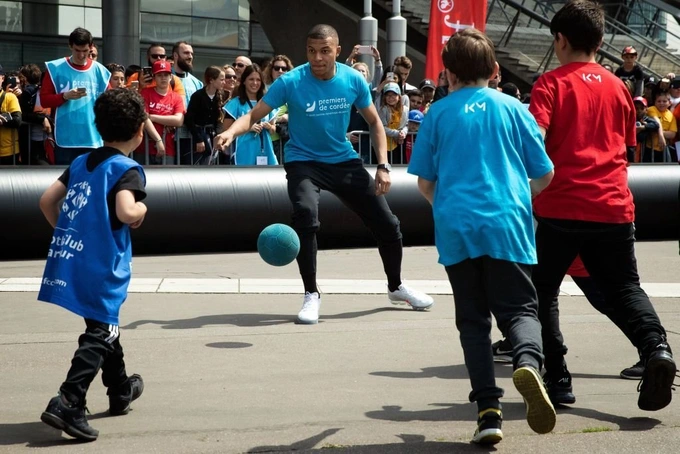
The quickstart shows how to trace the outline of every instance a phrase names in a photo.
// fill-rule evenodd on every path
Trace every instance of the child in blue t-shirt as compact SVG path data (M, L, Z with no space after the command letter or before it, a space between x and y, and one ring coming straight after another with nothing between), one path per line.
M418 176L418 188L433 207L435 238L440 263L445 266L454 294L457 326L472 387L470 400L478 405L478 427L472 442L493 445L502 439L500 398L504 391L496 385L490 336L493 313L500 329L515 347L513 382L527 404L527 420L531 428L538 433L549 433L555 425L555 411L545 391L540 374L543 359L537 296L531 280L531 265L536 263L531 199L549 184L553 175L553 166L545 151L543 140L536 122L520 101L488 88L488 82L498 72L493 43L482 33L473 29L466 29L455 34L448 42L442 55L452 93L431 106L421 125L407 172Z
M131 246L130 229L141 226L147 211L146 205L140 201L146 197L144 171L129 155L141 144L147 119L144 100L136 91L123 89L105 91L96 101L94 107L95 125L104 142L104 146L75 159L69 168L45 191L40 200L41 210L54 230L38 299L61 306L85 318L86 330L79 338L79 346L74 355L68 374L57 395L51 399L41 418L43 422L76 438L86 441L95 441L99 433L89 425L85 414L86 392L101 368L103 383L108 389L110 415L121 415L129 413L131 403L143 392L143 379L137 374L128 377L125 368L123 350L119 340L119 310L126 298L131 272Z

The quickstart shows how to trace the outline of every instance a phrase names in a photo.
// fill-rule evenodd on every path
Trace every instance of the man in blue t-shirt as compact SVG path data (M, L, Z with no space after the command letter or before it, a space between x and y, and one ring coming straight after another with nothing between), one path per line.
M298 67L277 79L266 94L249 113L236 120L229 129L215 137L215 146L223 149L231 145L235 138L249 131L253 124L264 117L275 108L286 104L288 108L290 139L285 147L284 167L287 175L289 196L293 206L292 223L300 238L300 250L297 259L305 291L302 309L298 314L297 323L314 324L318 322L320 302L316 279L317 232L319 228L318 207L321 189L329 191L337 196L363 220L377 240L388 282L388 298L395 304L408 304L415 310L429 309L435 303L428 295L405 286L401 281L402 239L398 219L392 213L384 197L390 188L390 167L387 163L386 140L384 129L373 104L370 91L366 81L359 72L335 61L341 50L337 32L332 26L320 24L313 27L307 35L307 64ZM346 136L350 113L354 104L369 125L378 160L375 181L368 173Z

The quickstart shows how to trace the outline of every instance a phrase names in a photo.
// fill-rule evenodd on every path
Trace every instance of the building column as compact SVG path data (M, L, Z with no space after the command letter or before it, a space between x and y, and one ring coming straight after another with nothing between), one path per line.
M112 62L118 63L126 67L132 64L139 64L140 58L139 48L140 38L140 0L119 1L115 0L102 0L102 24L103 48L101 52L104 56L98 59L105 64Z

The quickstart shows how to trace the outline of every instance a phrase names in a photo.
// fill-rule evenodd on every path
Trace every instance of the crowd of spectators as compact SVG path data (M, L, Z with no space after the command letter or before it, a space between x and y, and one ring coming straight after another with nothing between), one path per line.
M146 165L275 165L283 162L283 152L288 135L286 106L280 107L227 150L212 150L213 137L250 110L276 79L294 68L293 62L286 55L277 55L258 64L245 55L239 56L231 63L206 68L201 79L193 74L194 53L192 45L184 41L177 42L168 54L163 44L153 42L146 51L146 65L124 65L115 61L104 65L98 62L99 53L89 31L77 27L69 37L70 56L44 63L44 71L36 64L28 64L15 71L5 72L0 65L0 165L26 165L69 164L77 156L101 145L101 141L93 125L92 113L94 102L100 93L108 89L124 88L139 91L145 101L149 118L146 127L146 139L133 155L134 160ZM363 75L370 87L376 107L386 131L390 164L408 164L419 126L432 104L448 94L448 82L443 70L436 81L427 78L412 86L409 79L413 65L408 57L400 56L384 67L376 47L355 45L345 62ZM622 51L623 64L615 70L608 64L602 65L620 78L629 90L637 111L638 146L627 152L630 162L679 162L675 146L680 115L680 77L672 73L661 79L653 76L646 77L637 61L637 52L631 45ZM376 162L367 125L357 109L353 107L346 136L366 164ZM502 81L501 71L488 85L529 106L531 92L522 93L516 84Z

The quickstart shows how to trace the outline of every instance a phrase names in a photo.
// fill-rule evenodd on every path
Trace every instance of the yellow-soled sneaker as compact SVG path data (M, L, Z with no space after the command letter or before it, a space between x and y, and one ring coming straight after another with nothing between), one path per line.
M524 399L527 409L527 421L531 429L536 433L543 434L551 432L555 426L556 422L556 412L545 390L542 378L534 368L529 366L522 366L515 370L512 377L514 385Z

